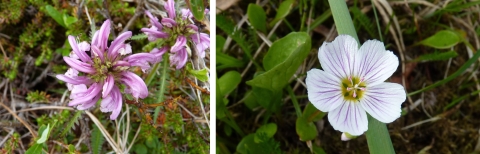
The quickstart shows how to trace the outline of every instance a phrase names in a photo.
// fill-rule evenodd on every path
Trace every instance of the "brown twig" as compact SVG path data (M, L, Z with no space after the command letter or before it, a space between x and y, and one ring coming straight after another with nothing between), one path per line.
M135 13L131 19L130 17L130 19L122 30L121 33L126 32L128 29L134 22L139 16L143 14L143 10L142 5L143 7L144 0L139 0L139 4L138 2L135 12Z
M0 105L4 108L18 120L29 130L33 137L34 138L38 137L37 136L37 132L34 130L33 130L31 126L21 118L7 106L2 102L0 100Z

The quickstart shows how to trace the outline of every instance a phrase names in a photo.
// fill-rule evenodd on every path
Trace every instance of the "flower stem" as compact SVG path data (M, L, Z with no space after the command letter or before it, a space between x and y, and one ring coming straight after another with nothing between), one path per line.
M297 117L301 117L302 115L302 113L298 102L296 97L293 92L292 88L289 86L287 86L287 90L290 96L296 112L297 116Z
M387 128L385 124L368 115L368 129L366 135L370 153L375 154L384 154L395 153ZM338 34L346 34L351 36L355 38L359 44L358 37L355 30L352 19L350 15L345 1L341 0L328 0L332 11L333 18L337 28Z
M169 69L168 64L169 59L168 54L164 54L163 57L162 68L161 81L159 93L157 95L157 101L159 102L163 102L164 100L164 95L166 84L167 70ZM154 115L154 122L156 123L158 115L160 111L160 106L158 106L155 108ZM157 67L157 65L154 66ZM157 64L159 64L158 62Z

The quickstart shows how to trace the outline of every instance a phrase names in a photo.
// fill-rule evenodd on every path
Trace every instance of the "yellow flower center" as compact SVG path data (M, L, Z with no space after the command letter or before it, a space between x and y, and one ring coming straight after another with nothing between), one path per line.
M363 79L361 79L357 77L350 77L342 79L342 93L345 99L350 101L354 101L354 102L362 98L366 90L366 85Z

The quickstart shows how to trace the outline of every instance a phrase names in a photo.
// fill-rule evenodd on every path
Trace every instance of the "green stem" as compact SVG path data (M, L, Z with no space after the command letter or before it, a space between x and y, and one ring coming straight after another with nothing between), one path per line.
M380 122L374 118L368 115L368 129L366 133L367 140L370 152L376 154L384 154L395 153L388 131L385 124ZM329 2L337 29L339 34L345 34L349 35L353 37L358 41L358 37L355 30L352 19L350 15L345 1L341 0L329 0Z
M147 86L148 87L156 73L160 65L160 63L156 63L148 75L145 81L147 82L145 82Z
M293 92L292 88L289 86L287 86L287 90L290 96L296 112L297 116L297 117L301 117L302 115L302 113L298 102L296 97Z
M163 56L162 69L162 75L160 79L161 81L159 93L157 95L157 101L159 102L163 102L164 100L164 95L166 84L167 70L169 69L168 64L169 59L168 54L164 54ZM159 106L158 105L155 109L154 114L154 122L156 123L158 115L160 111L161 107Z

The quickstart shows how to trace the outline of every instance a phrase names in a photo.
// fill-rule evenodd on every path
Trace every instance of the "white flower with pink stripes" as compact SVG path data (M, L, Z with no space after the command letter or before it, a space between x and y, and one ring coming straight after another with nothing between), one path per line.
M401 113L401 104L406 100L406 93L403 86L395 83L385 82L396 70L399 64L398 58L390 51L386 50L382 42L375 40L368 40L359 48L356 40L352 37L348 35L340 35L332 42L323 44L320 48L318 53L318 57L323 70L315 69L310 70L307 74L306 81L309 99L316 108L324 112L328 112L328 120L334 129L357 136L363 134L368 128L368 124L367 113L376 119L384 123L390 123L400 117Z

